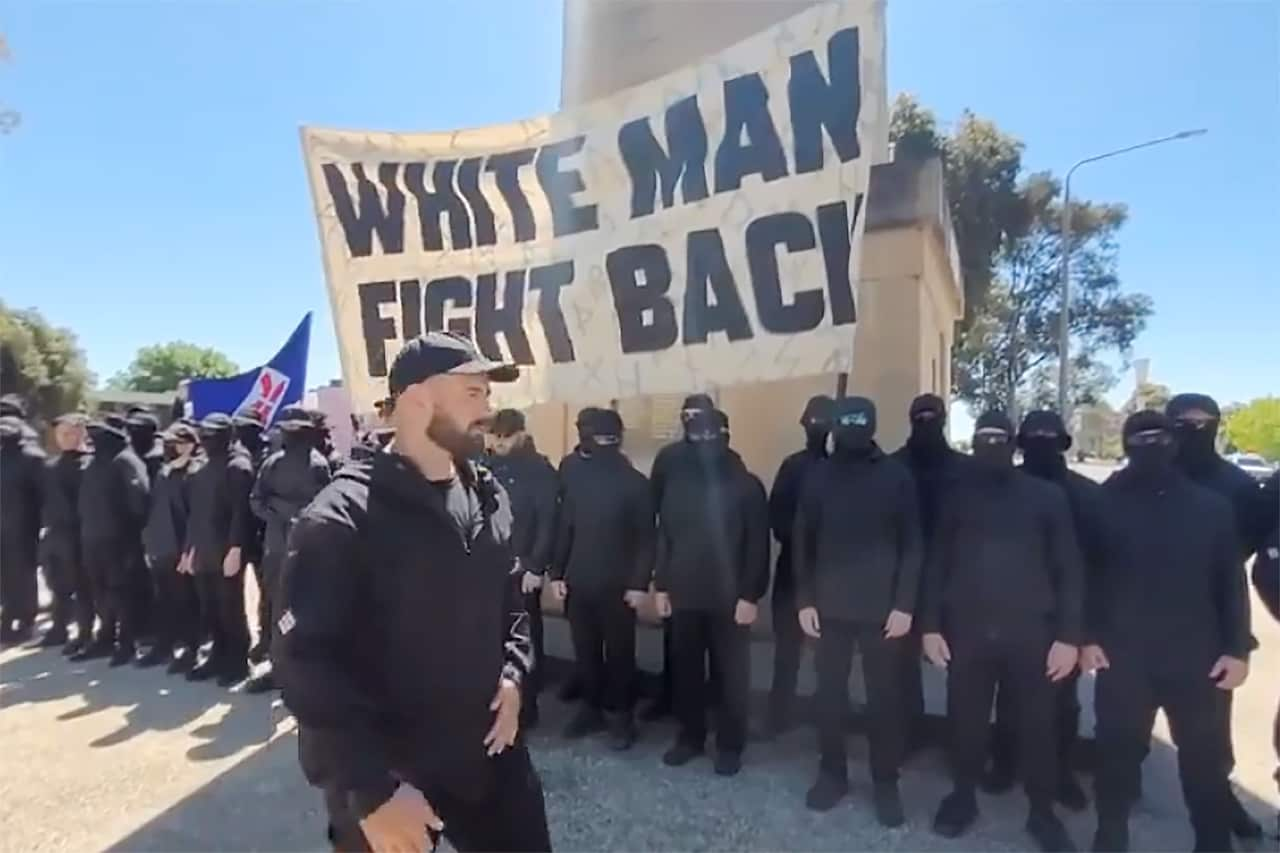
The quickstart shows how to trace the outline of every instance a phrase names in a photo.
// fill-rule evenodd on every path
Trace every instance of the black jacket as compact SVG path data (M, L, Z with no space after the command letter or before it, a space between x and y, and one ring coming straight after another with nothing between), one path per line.
M926 564L920 632L955 632L975 636L1010 635L1047 625L1057 640L1075 645L1081 641L1083 597L1082 560L1067 499L1059 487L1016 470L998 476L967 469L944 494Z
M182 465L166 464L159 471L152 488L149 516L142 535L144 549L153 566L165 569L171 569L183 554L187 538L187 531L190 508L190 478L194 461L189 461Z
M739 599L756 603L767 591L769 576L769 535L767 498L761 482L744 468L740 460L727 449L710 461L699 457L693 447L667 475L659 515L655 576L655 590L669 593L674 608L686 610L720 610L733 607Z
M1269 528L1269 533L1265 534L1253 564L1252 575L1253 584L1264 604L1275 619L1280 620L1280 472L1276 472L1264 485L1259 503L1260 515L1259 528L1264 529Z
M1139 477L1126 469L1111 476L1104 486L1109 520L1106 564L1090 585L1088 616L1089 637L1110 654L1136 654L1151 667L1190 667L1207 674L1214 660L1223 653L1245 659L1251 647L1248 596L1231 508L1221 497L1172 471L1158 481Z
M932 540L941 506L946 491L957 483L972 462L972 458L949 447L942 448L938 451L927 453L915 453L909 441L891 455L909 470L916 485L922 532L927 546Z
M0 546L7 552L30 554L34 558L39 541L45 486L45 456L38 448L16 436L0 441Z
M552 579L566 581L573 594L594 597L621 596L626 590L648 590L653 569L654 519L648 481L620 451L598 450L580 465L576 478L564 492Z
M528 444L506 456L494 456L490 462L491 470L508 493L513 513L512 550L519 557L523 570L539 574L544 573L552 561L555 544L559 485L556 472L547 458L538 452L530 440Z
M663 446L656 455L652 464L649 478L653 505L659 512L665 495L665 490L672 473L693 464L698 464L695 448L688 439L681 439ZM732 463L743 472L747 470L738 453L731 448L727 448L727 454Z
M62 553L71 556L78 554L80 536L79 495L85 468L89 461L89 455L81 451L63 452L49 460L46 467L42 523L47 530L44 541L47 548L64 549Z
M282 559L286 549L289 530L297 516L331 480L331 469L325 457L309 443L288 446L271 454L259 470L250 495L250 504L253 514L265 525L264 542L264 556L268 560Z
M186 550L194 550L193 571L198 574L216 574L222 572L222 563L229 549L252 543L258 523L250 511L249 498L253 482L252 466L247 454L233 450L228 453L204 456L194 462L190 477L190 511L187 533ZM248 561L251 556L242 552L242 561Z
M819 463L805 481L796 520L794 538L798 607L816 606L823 618L883 624L891 609L914 614L923 557L923 548L914 482L905 467L876 448L868 457L854 458L839 453Z
M774 595L788 597L794 594L796 585L793 566L792 541L797 511L804 483L808 473L818 466L827 456L823 451L806 448L790 455L783 461L774 479L768 502L770 526L779 547L774 580Z
M1101 484L1066 467L1065 460L1062 470L1047 480L1062 488L1068 500L1083 561L1086 568L1086 579L1093 568L1102 564L1105 559L1105 531L1107 520L1104 508L1104 495ZM1037 476L1023 466L1022 470L1030 476Z
M93 543L114 543L137 550L140 533L146 522L149 506L149 482L144 464L122 438L104 435L95 440L95 450L82 476L79 497L79 514L81 526L81 540L85 548L93 547Z
M483 740L494 719L489 707L503 675L519 683L532 666L529 628L510 547L511 513L507 494L486 470L466 463L449 493L424 479L408 460L393 453L379 453L367 463L351 463L304 511L293 528L279 588L281 613L273 646L275 676L300 727L300 758L311 784L344 794L359 814L368 813L393 792L397 776L426 791L445 790L462 797L481 797L492 781ZM453 512L462 501L468 530L460 529Z
M1250 476L1237 466L1219 456L1215 456L1212 464L1201 466L1179 466L1182 473L1195 483L1213 491L1226 500L1231 506L1242 556L1246 558L1260 547L1261 541L1268 531L1265 526L1259 527L1261 494L1258 484Z

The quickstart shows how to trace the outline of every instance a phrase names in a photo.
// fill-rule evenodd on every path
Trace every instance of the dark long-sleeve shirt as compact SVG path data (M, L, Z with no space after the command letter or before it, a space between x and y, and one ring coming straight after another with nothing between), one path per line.
M505 457L496 457L491 460L492 471L509 494L514 518L511 541L513 550L520 559L523 570L540 574L546 571L553 558L557 529L559 485L556 472L548 460L531 446L517 449Z
M800 607L816 606L823 618L882 624L892 609L914 614L923 556L923 547L914 481L904 466L876 449L868 458L852 458L839 454L818 464L806 479L797 516L794 537L797 602Z
M779 545L774 582L774 596L794 595L795 585L792 537L803 485L807 476L827 456L822 449L807 448L790 455L783 461L775 477L769 496L769 517L771 530Z
M144 550L154 564L175 564L182 555L187 539L187 530L190 511L190 471L192 462L182 465L165 464L159 471L153 484L149 516L142 535Z
M191 474L190 491L190 514L187 529L187 550L194 551L193 570L197 573L220 573L225 556L231 548L242 547L253 541L257 523L250 510L250 494L253 482L253 466L245 453L231 452L226 454L206 457L196 462Z
M122 439L105 436L98 440L99 446L83 472L79 497L79 512L82 542L87 548L93 543L106 542L128 544L135 549L149 511L149 482L144 464Z
M566 581L574 595L620 597L625 590L648 590L653 569L654 519L649 482L620 451L599 450L581 464L575 479L563 494L555 560L552 572L553 579Z
M308 444L287 447L270 455L259 470L250 494L250 506L256 518L265 525L264 553L269 561L281 559L285 551L289 529L298 515L332 479L329 464L322 454Z
M16 436L5 439L0 447L0 543L7 552L35 554L40 535L42 508L46 483L45 455L37 448Z

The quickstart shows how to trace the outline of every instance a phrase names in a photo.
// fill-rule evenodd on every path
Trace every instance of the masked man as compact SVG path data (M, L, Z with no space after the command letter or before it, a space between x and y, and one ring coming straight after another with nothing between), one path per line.
M25 642L31 638L37 610L37 564L41 525L41 515L45 482L45 456L34 444L24 440L24 422L16 416L0 416L0 588L0 642L9 644Z
M138 659L137 664L143 668L167 664L171 674L188 672L193 665L199 643L199 613L195 590L191 576L178 571L186 541L190 509L189 476L198 442L197 431L179 421L163 434L164 465L160 468L153 483L148 521L141 536L156 595L155 643L146 655Z
M43 647L64 644L64 654L72 655L89 644L95 618L91 588L82 561L78 509L79 495L84 469L87 464L85 416L75 413L60 415L54 422L54 441L59 453L47 464L43 509L44 537L42 541L42 562L53 599L53 624L42 640ZM76 637L68 642L67 628L74 619L79 629Z

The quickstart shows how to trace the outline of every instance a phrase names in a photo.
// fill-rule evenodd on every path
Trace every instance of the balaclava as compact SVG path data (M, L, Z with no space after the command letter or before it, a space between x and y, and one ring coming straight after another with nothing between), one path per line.
M1175 395L1167 404L1165 413L1171 424L1172 433L1176 439L1177 463L1184 471L1191 473L1201 471L1214 464L1217 459L1216 440L1221 415L1219 407L1214 399L1206 395L1193 393ZM1199 423L1180 419L1184 414L1194 410L1200 410L1212 416L1212 420Z
M592 438L595 452L605 455L620 454L624 427L620 414L611 409L599 409L594 416L594 428Z
M230 418L223 414L214 414L208 416L201 421L199 429L201 444L210 459L223 459L229 454L232 440L232 424Z
M91 423L87 429L92 442L94 456L100 459L115 457L129 444L124 419L116 415L108 415L103 420Z
M1064 477L1067 467L1063 454L1073 445L1061 418L1055 411L1037 410L1028 413L1021 424L1017 438L1017 443L1023 454L1024 466L1028 473L1046 479L1059 480Z
M587 407L580 410L576 419L576 426L578 437L578 443L577 450L580 455L589 457L594 448L594 442L593 438L595 433L598 415L602 410L596 407Z
M711 411L715 408L714 403L708 394L694 394L686 397L682 404L680 416L685 439L690 441L690 423L698 413Z
M145 457L154 447L159 424L155 416L144 410L132 410L127 419L127 430L130 444L135 453L140 457Z
M723 435L727 427L727 419L717 410L697 410L685 423L686 436L698 459L707 462L719 459L727 453L728 445Z
M980 416L976 422L973 440L973 456L984 471L994 474L1003 475L1011 471L1014 449L1014 432L1012 423L1006 414L996 411L989 411Z
M801 418L801 424L805 431L806 439L806 449L813 453L825 454L827 438L831 429L831 418L834 401L826 395L819 395L811 398L807 403Z
M832 433L836 455L846 457L865 457L873 448L877 422L876 408L872 400L864 397L854 396L835 401L832 413Z
M253 419L237 418L233 427L234 438L255 460L259 455L263 445L263 427L261 423Z
M927 464L941 458L949 448L945 434L946 416L945 402L935 394L921 394L912 401L909 410L911 430L907 443L908 450L914 461Z
M1123 438L1124 448L1129 461L1128 469L1138 478L1153 480L1163 479L1173 472L1175 459L1178 450L1169 418L1157 411L1143 410L1128 416L1123 427Z

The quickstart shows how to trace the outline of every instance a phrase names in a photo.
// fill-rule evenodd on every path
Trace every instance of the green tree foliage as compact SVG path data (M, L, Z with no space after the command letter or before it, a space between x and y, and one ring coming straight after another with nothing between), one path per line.
M1273 460L1280 460L1280 397L1269 396L1257 399L1226 414L1225 419L1225 433L1231 444L1241 451L1256 453Z
M239 372L238 366L220 351L181 341L142 347L128 368L110 380L110 387L126 390L150 392L170 392L175 390L181 380L193 378L220 378L232 376Z
M1138 387L1123 408L1125 416L1141 410L1150 410L1163 411L1172 397L1172 390L1167 386L1162 384L1146 382Z
M73 333L65 329L53 327L34 309L12 310L0 302L0 392L18 394L26 400L32 419L45 422L60 414L78 409L94 379L87 366L87 360Z

